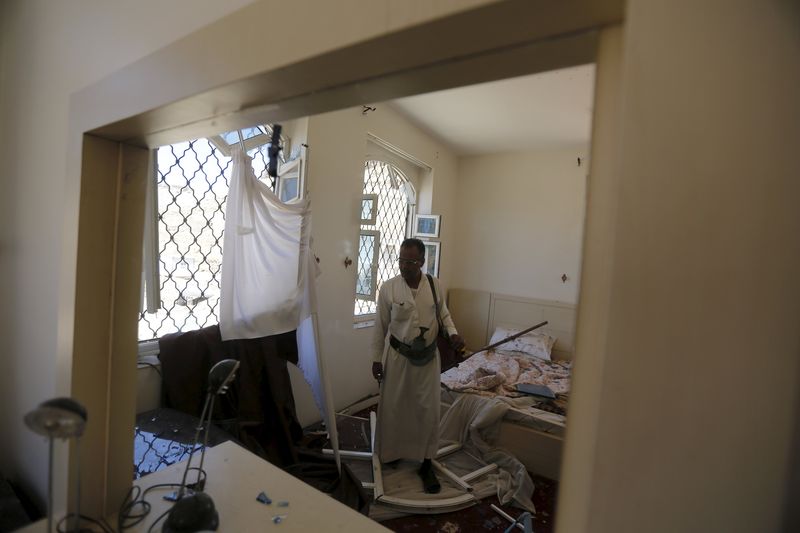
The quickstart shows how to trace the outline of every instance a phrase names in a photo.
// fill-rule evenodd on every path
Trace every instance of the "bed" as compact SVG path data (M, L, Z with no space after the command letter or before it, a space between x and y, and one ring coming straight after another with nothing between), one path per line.
M448 294L448 305L455 323L466 342L468 350L475 350L509 334L544 321L549 323L537 331L536 340L550 346L530 346L532 336L521 337L519 342L512 342L490 351L477 354L442 374L442 403L445 410L463 393L499 399L511 405L502 425L498 443L513 453L533 472L554 479L559 477L561 451L569 396L576 308L573 304L463 289L451 289ZM547 400L517 392L516 385L520 383L547 385L556 395L556 400ZM549 351L550 360L543 359L540 350ZM553 342L541 340L548 338Z

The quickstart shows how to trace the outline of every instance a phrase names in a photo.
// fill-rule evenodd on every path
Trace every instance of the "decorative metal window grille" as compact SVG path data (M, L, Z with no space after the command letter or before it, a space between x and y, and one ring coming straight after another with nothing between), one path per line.
M154 339L169 333L199 329L219 322L220 277L225 210L231 174L231 158L223 153L216 137L211 140L201 139L165 146L158 149L157 158L158 223L161 308L152 314L141 311L138 337L140 341ZM247 152L253 159L253 167L256 175L274 190L275 180L266 173L269 144L253 147L248 139L269 133L269 128L263 127L243 130ZM229 133L218 136L233 144L239 140Z
M412 185L398 168L386 162L375 160L365 161L363 194L377 196L377 216L374 224L362 224L358 251L355 308L354 315L358 317L374 314L376 310L377 293L384 282L399 274L398 258L400 245L407 235L408 222L410 215L409 192L414 190ZM362 219L364 219L364 208L362 204ZM378 247L377 254L374 246Z

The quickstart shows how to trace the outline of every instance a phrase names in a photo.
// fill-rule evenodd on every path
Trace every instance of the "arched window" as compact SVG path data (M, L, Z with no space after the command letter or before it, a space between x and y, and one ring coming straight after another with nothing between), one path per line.
M364 181L358 255L355 306L354 314L357 318L375 314L377 295L383 282L399 274L398 257L400 244L406 238L415 198L415 192L412 184L399 168L392 164L384 161L372 159L365 162L364 171Z

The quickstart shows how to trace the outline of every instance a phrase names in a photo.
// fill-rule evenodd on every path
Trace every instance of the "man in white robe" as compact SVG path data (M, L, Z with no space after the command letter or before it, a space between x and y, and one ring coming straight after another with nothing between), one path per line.
M376 438L376 450L382 463L390 463L403 459L423 462L419 471L425 492L436 493L441 489L430 462L437 454L440 412L440 382L441 366L436 344L438 329L436 306L428 277L421 273L425 250L424 244L419 239L406 239L401 245L399 257L400 275L385 282L379 292L373 344L373 375L380 383L381 395L378 407ZM434 283L441 321L456 349L461 349L465 343L458 334L446 305L437 279L431 278Z

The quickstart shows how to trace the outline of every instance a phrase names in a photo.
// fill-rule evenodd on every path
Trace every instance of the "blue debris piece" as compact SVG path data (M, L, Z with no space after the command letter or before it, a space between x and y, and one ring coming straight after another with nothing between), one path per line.
M272 501L263 491L257 496L256 500L264 504L268 505L272 503Z
M287 516L288 515L276 515L272 517L272 522L276 524L280 524Z

